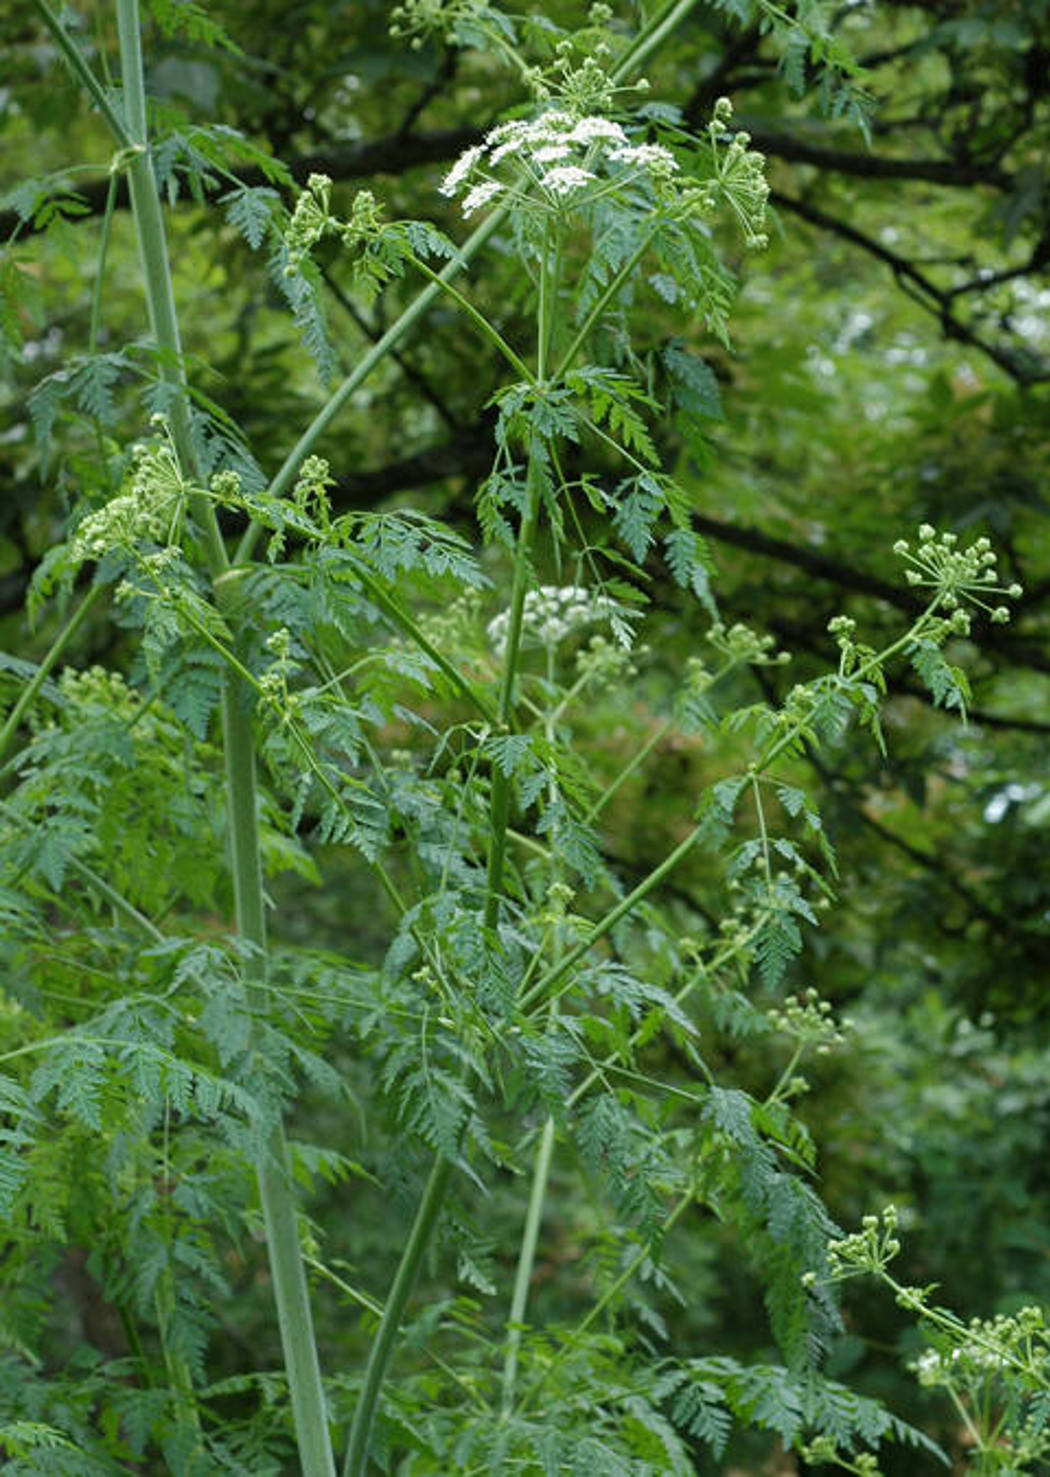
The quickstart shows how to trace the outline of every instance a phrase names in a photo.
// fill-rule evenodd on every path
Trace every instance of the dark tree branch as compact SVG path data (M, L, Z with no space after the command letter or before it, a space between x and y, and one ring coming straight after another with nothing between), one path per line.
M728 43L718 64L711 73L699 83L682 109L683 122L687 128L694 129L704 123L716 100L729 91L731 84L738 90L741 82L736 70L745 62L753 62L762 38L758 27L750 27L732 38ZM762 72L761 81L768 81L768 75Z
M749 127L753 147L763 153L788 162L813 165L825 172L840 173L863 178L929 182L952 188L968 188L977 185L989 186L1008 193L1015 183L1012 175L991 165L950 159L901 158L833 149L809 144L789 134Z
M771 202L815 226L828 231L857 246L889 267L897 280L919 306L937 318L945 337L971 346L993 361L1016 383L1027 386L1050 380L1050 366L1026 349L1022 355L984 339L968 324L959 319L952 310L953 291L939 288L912 262L854 226L802 200L775 190L770 195Z
M873 596L913 616L922 606L909 591L855 567L803 546L763 533L757 529L729 523L709 516L694 513L692 517L693 526L700 532L719 542L728 544L798 568L818 579L855 593Z
M398 130L398 137L409 136L411 130L430 103L455 79L461 52L450 46L445 51L440 66L431 81L423 90L409 109Z

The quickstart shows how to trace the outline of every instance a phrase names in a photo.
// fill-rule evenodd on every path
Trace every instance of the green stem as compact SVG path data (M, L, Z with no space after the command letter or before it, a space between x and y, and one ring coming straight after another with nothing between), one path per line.
M277 1122L256 1167L282 1345L289 1384L301 1467L304 1477L332 1477L335 1467L300 1244L287 1150L282 1124ZM253 949L245 967L253 981L253 1003L262 1006L266 999L266 930L256 797L254 741L251 720L251 701L242 681L227 674L222 698L229 837L238 933Z
M31 0L34 6L52 35L75 78L80 81L99 109L119 144L124 148L134 148L135 141L84 58L80 50L44 0Z
M453 1167L451 1161L439 1155L432 1168L388 1298L366 1372L365 1381L352 1424L342 1477L364 1477L375 1408L402 1315L413 1288L422 1257L436 1226ZM338 389L298 443L267 490L271 496L281 496L291 484L301 462L350 395L423 313L448 281L503 222L510 208L506 205L495 212L472 235L456 259L424 291L368 353ZM514 692L525 597L531 573L531 551L539 519L539 488L531 486L517 548L505 662L499 699L499 726L509 728L513 717ZM497 765L493 773L490 806L490 841L486 885L485 927L492 930L498 921L509 810L510 782ZM237 551L237 563L249 554L261 530L253 524L246 532ZM546 300L541 315L540 343L546 343ZM620 63L619 75L628 72L633 48ZM696 0L680 0L683 14ZM542 347L538 379L543 377Z
M453 1167L451 1160L439 1155L432 1166L422 1198L385 1305L376 1338L371 1350L362 1390L353 1418L343 1470L343 1477L363 1477L367 1469L369 1442L376 1404L397 1333L424 1254L437 1223Z
M554 986L560 983L578 961L583 958L598 940L606 935L660 884L698 842L702 828L698 824L632 892L627 895L596 923L586 938L570 950L563 960L554 966L523 994L520 1001L522 1009L548 994Z
M535 384L535 379L529 367L506 341L490 321L442 274L436 273L424 262L417 257L413 257L413 262L417 269L442 291L453 300L489 340L506 360L522 377L528 384Z
M565 975L588 951L594 943L607 934L674 869L698 841L703 825L697 825L664 859L652 873L596 923L587 938L575 946L563 960L553 967L522 995L520 1003L523 1009L562 981ZM889 658L914 640L924 624L934 613L941 597L939 595L928 609L920 616L907 633L883 651L869 658L851 680L860 680L881 668ZM805 729L805 720L798 720L750 766L750 777L754 779L769 768L777 757L796 742ZM563 985L559 995L569 986Z
M534 1264L555 1139L555 1123L553 1117L547 1117L537 1149L529 1202L527 1210L508 1319L509 1327L507 1348L503 1370L502 1407L505 1416L512 1408L525 1313Z
M489 723L499 724L500 720L497 711L481 691L472 685L426 636L417 623L365 568L356 567L355 574L377 606L432 660L455 687Z
M281 498L291 489L301 465L346 403L368 377L439 297L445 284L467 265L469 261L502 223L503 213L495 212L476 229L438 276L441 285L432 281L360 359L355 367L336 389L297 442L270 483L265 494L268 498ZM239 564L249 559L263 530L254 520L245 532L237 548L233 563Z
M644 1022L634 1031L625 1044L609 1053L604 1060L592 1068L588 1075L573 1090L565 1101L566 1112L570 1112L590 1090L606 1070L614 1070L621 1057L628 1056L647 1036L650 1027ZM764 916L755 921L747 932L727 945L704 966L703 972L705 976L710 976L743 951L758 933L764 921ZM696 977L687 981L674 996L676 1005L682 1005L696 986ZM700 1063L710 1085L711 1081L709 1069Z
M32 704L52 670L91 612L103 592L103 586L95 585L86 594L78 607L57 636L32 677L23 690L0 730L0 764L4 761L23 717Z
M634 253L612 278L591 309L568 348L563 355L554 376L558 381L572 365L574 358L608 303L632 273L649 248L658 231L658 226L650 230Z
M540 1390L565 1358L571 1353L587 1330L615 1300L652 1253L654 1241L651 1237L590 1310L570 1336L560 1347L528 1394L528 1404L532 1404ZM666 1220L661 1234L665 1235L672 1229L692 1201L694 1195L692 1190L681 1198Z
M533 471L534 459L530 459L526 508L517 544L508 626L507 644L498 705L499 727L504 731L510 730L513 721L514 693L520 651L524 606L531 579L531 549L537 529L539 497ZM502 892L510 804L511 780L497 764L492 770L489 827L489 846L486 876L485 928L489 931L496 929Z
M68 868L82 878L96 894L154 942L162 942L165 936L148 917L135 908L133 904L90 867L74 855L67 859ZM23 831L35 830L34 824L0 799L0 814Z
M619 63L613 70L614 79L619 81L637 70L641 64L678 26L696 5L698 0L675 0L660 8L638 34Z
M655 747L661 742L674 727L674 719L667 719L656 728L645 742L608 785L587 811L582 820L582 824L589 825L628 779L635 773Z
M184 476L191 478L197 465L191 416L164 224L149 151L143 65L137 0L116 0L126 127L132 137L129 157L126 164L132 208L145 281L150 324L158 349L160 381L172 390L169 414L172 437ZM199 492L192 497L193 510L203 530L208 564L213 575L227 568L228 560L215 513L209 499Z
M439 1154L433 1165L385 1306L376 1339L371 1350L362 1391L353 1417L342 1477L362 1477L366 1470L371 1431L377 1401L405 1307L413 1289L421 1260L435 1228L452 1173L452 1161ZM518 542L506 654L499 698L497 718L501 728L509 727L512 718L516 667L519 655L523 608L531 569L530 548L536 529L538 498L530 496ZM492 774L490 808L490 840L487 868L485 928L492 931L497 923L502 885L511 782L497 765Z

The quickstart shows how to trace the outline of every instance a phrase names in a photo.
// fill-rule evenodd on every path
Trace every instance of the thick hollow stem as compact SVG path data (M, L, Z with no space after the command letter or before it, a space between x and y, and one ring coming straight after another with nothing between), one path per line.
M300 1246L283 1129L278 1122L256 1167L281 1336L303 1477L333 1477L335 1469ZM144 80L137 0L116 0L126 128L134 151L128 166L130 194L146 285L150 321L160 357L160 373L173 390L170 416L173 439L184 476L191 476L195 462L189 398L182 362L181 347L163 220L149 156ZM251 706L238 680L228 674L223 695L223 726L227 787L227 807L238 932L253 949L248 968L256 983L256 1000L261 1000L265 986L265 918L259 845ZM213 508L203 495L196 499L195 512L203 530L207 559L213 578L220 576L229 564Z

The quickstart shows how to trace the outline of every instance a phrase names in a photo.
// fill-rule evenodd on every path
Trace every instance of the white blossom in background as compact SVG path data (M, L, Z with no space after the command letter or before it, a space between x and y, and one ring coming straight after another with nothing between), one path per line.
M482 143L466 150L451 167L440 186L441 193L453 199L466 187L461 209L466 217L493 201L506 187L490 173L507 160L512 160L555 206L582 193L644 175L654 180L666 180L679 169L671 152L659 144L632 144L622 125L602 116L576 116L564 110L551 109L530 120L513 120L493 127Z
M610 598L578 586L557 587L546 585L527 592L523 608L522 639L529 644L551 648L591 626L607 622L619 628L634 614ZM502 657L505 650L509 624L509 613L505 611L496 616L487 626L487 636L497 656Z

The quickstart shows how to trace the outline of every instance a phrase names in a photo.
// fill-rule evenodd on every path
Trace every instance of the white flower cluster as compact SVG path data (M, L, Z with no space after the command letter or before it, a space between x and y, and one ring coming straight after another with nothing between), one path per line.
M532 644L551 648L590 625L606 620L623 613L622 608L612 599L577 586L542 586L526 594L523 612L522 639ZM509 625L509 612L502 612L487 625L487 636L497 655L502 656L505 650Z
M914 1363L914 1368L922 1385L927 1386L952 1383L953 1375L958 1378L997 1372L1005 1368L1007 1363L1005 1354L978 1344L968 1344L952 1349L949 1354L942 1354L932 1349L925 1350Z
M560 202L599 183L598 166L602 164L614 179L625 172L632 177L645 174L654 179L665 179L677 171L678 165L669 150L656 144L632 144L622 126L601 116L577 117L563 110L550 109L531 121L513 120L491 129L482 143L466 150L449 170L440 187L442 193L453 199L466 184L470 186L462 202L463 214L468 217L506 191L507 187L488 172L511 158L554 204Z

